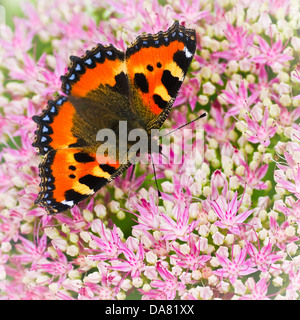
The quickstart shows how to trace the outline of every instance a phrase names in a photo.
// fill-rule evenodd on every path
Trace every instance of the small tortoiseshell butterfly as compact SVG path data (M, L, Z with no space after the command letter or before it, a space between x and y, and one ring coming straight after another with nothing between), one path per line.
M120 51L112 45L106 46L99 44L80 58L74 56L70 57L71 65L67 73L61 77L62 83L62 89L66 96L60 96L53 101L49 101L46 109L38 116L34 116L33 120L38 124L35 140L33 144L44 157L39 167L41 182L41 190L35 202L46 209L50 213L56 213L69 209L101 188L125 171L131 164L129 155L126 163L113 159L109 162L101 163L96 155L100 143L96 139L97 132L101 129L108 128L117 132L119 121L127 121L128 131L135 128L143 128L150 136L150 130L160 128L168 115L194 55L196 48L196 35L195 30L186 28L176 22L167 31L154 34L141 35L135 41L125 52Z

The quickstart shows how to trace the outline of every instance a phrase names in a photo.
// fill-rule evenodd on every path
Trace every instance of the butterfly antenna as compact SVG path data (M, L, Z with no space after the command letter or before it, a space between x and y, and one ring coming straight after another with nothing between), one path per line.
M159 154L163 156L168 162L169 160L169 158L163 153L162 152L162 147L163 146L159 145Z
M162 137L167 136L178 130L179 130L184 127L189 125L194 122L195 122L201 118L202 118L206 116L206 113L201 114L200 116L193 120L189 122L184 124L185 125L182 125L175 129L171 131L166 134L161 136Z
M151 153L151 157L153 169L155 181L156 186L158 194L158 197L161 198L161 196L162 196L158 186L158 184L156 176L156 172L153 160L152 154Z

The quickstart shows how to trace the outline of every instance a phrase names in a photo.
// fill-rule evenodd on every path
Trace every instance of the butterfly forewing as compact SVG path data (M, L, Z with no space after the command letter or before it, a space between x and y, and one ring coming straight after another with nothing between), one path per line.
M195 30L187 29L175 22L172 27L165 32L160 32L154 35L149 34L138 37L136 41L127 49L126 55L128 78L135 94L133 97L133 104L136 113L143 121L147 129L160 127L165 119L171 108L186 74L189 66L193 58L196 48L196 39Z

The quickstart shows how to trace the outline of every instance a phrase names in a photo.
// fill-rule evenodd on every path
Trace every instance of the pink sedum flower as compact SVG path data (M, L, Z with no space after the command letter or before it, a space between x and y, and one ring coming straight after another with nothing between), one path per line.
M227 118L228 117L224 117L224 112L221 108L217 100L216 102L212 107L210 111L211 116L215 119L215 124L213 125L209 123L205 123L204 126L205 132L211 137L212 137L218 141L218 142L223 143L227 141L228 139L228 132L235 127L232 125L228 125L230 124Z
M276 211L281 212L287 217L290 217L296 220L298 224L300 221L300 200L295 201L294 199L289 199L286 204L281 200L276 201L274 205L274 210L278 210Z
M164 239L167 240L181 239L185 241L188 239L188 235L195 229L199 222L195 221L189 224L189 213L187 205L183 209L180 205L176 205L174 209L174 216L176 220L174 220L167 215L162 213L162 222L160 230L164 232Z
M242 223L252 214L253 210L247 210L243 213L237 214L239 207L237 197L237 192L235 192L234 195L229 203L225 203L225 199L222 201L218 201L220 198L215 201L211 201L210 205L213 208L219 219L219 220L214 223L217 226L223 229L224 228L234 233L239 233L239 227L241 223Z
M247 139L248 141L254 143L259 143L266 147L267 147L271 144L270 139L271 138L275 135L277 128L276 129L276 125L275 121L274 123L270 125L267 121L269 118L269 113L267 108L266 107L265 112L260 124L256 121L254 117L252 119L247 115L246 114L245 119L247 124L246 129L247 127L247 133L246 131Z
M211 14L208 10L202 10L202 3L196 0L193 0L189 2L183 0L179 0L178 7L179 10L180 8L180 13L173 14L175 19L184 20L186 24L190 22L195 23L199 21L199 20L204 19Z
M238 277L242 277L242 276L251 274L257 271L257 269L250 266L251 265L251 261L250 260L246 260L247 250L246 248L243 248L240 252L235 258L231 260L226 257L216 254L217 257L222 267L213 272L222 279L224 278L228 278L231 283L234 284Z
M189 80L186 84L184 83L180 89L177 97L174 103L174 107L181 105L188 102L192 110L194 110L198 99L197 94L200 88L200 83L198 79L194 78Z
M5 29L1 31L1 34L5 36L0 38L0 43L1 47L5 50L4 56L14 56L26 52L32 48L33 44L33 38L35 34L35 30L30 30L29 26L26 26L26 21L15 17L14 22L15 30L13 31L7 26L5 26Z
M250 288L250 291L251 293L241 296L240 300L269 300L271 299L267 296L268 286L267 280L264 278L263 278L258 281L258 282L253 284Z
M121 240L118 234L116 226L113 227L113 230L106 230L104 226L102 221L96 220L94 220L93 229L94 230L101 236L99 237L96 236L92 234L91 233L91 237L99 249L95 250L101 252L101 253L90 256L91 261L92 260L100 260L113 259L118 256L118 255L120 248L120 244Z
M247 89L245 85L245 82L242 80L239 87L238 93L237 94L230 83L229 84L229 89L227 90L222 90L223 95L222 96L226 103L232 105L228 110L226 114L227 117L236 115L243 109L249 110L250 106L252 106L256 101L259 95L259 92L257 91L253 93L248 98L248 94Z
M271 216L270 219L270 239L273 244L276 244L277 247L282 250L285 250L287 243L294 242L299 240L299 237L298 237L294 235L290 235L287 231L287 229L290 225L288 221L283 222L280 226L273 216Z
M241 182L242 182L249 187L255 189L260 190L267 189L267 184L263 181L262 180L265 176L268 170L269 166L270 165L264 164L262 164L258 166L253 170L252 171L249 165L248 165L246 161L239 157L239 161L242 166L244 166L245 170L244 175L242 176L237 175L237 176Z
M210 260L212 256L200 254L200 241L196 242L198 243L193 242L192 238L190 238L189 242L190 252L185 254L175 247L174 248L176 255L172 256L177 262L178 266L192 270L196 270L205 266L206 262Z
M247 247L248 252L252 258L250 259L253 263L252 267L253 266L257 266L258 270L265 272L269 270L271 264L275 263L278 260L282 258L282 256L274 253L272 253L272 244L270 240L267 245L263 247L258 250L252 243L249 243Z
M68 262L67 258L60 249L57 248L56 251L58 255L58 259L53 259L50 261L43 261L34 265L33 265L31 269L35 271L43 271L47 273L48 273L54 277L58 277L60 283L66 279L67 273L73 269L72 263Z
M135 252L127 246L121 242L119 248L120 252L124 253L125 259L123 262L118 262L112 266L112 269L130 273L132 278L137 277L138 277L143 270L145 266L144 261L143 263L145 252L143 247L142 244L139 244L136 254Z
M187 0L174 1L124 0L106 2L97 0L31 1L24 0L17 14L13 5L5 8L11 17L5 26L0 26L0 286L0 299L96 300L151 299L205 299L300 299L299 249L300 201L300 108L299 104L300 82L297 54L300 42L295 7L291 1L270 0L260 11L261 1L238 1L235 6L225 6L207 1ZM66 72L70 55L81 56L98 43L105 45L110 43L123 52L138 35L164 31L173 24L175 18L185 27L196 29L197 45L195 55L177 97L172 111L162 127L170 131L182 127L170 137L170 145L162 139L162 154L153 154L157 183L161 193L159 198L152 165L138 164L72 209L52 216L33 203L40 189L39 164L41 159L32 146L36 126L31 117L42 112L48 100L62 94L60 76ZM180 76L181 67L171 59L166 67L174 77ZM205 117L186 125L204 112Z
M282 53L285 47L285 46L282 45L282 41L278 40L277 42L273 43L273 41L271 38L271 45L268 44L266 40L265 40L260 36L258 37L259 49L261 53L251 58L251 62L252 61L259 64L268 65L272 67L275 63L280 63L282 64L287 61L293 60L294 58L288 54Z
M277 171L277 173L275 175L275 181L277 182L278 186L283 188L294 194L299 200L300 198L300 165L299 165L294 169L292 169L293 174L292 175L291 179L288 179L284 173Z
M225 31L224 30L225 35L229 42L227 50L216 52L212 55L215 57L222 58L228 60L239 60L249 56L249 49L253 42L253 34L247 35L248 31L243 27L235 27L229 23L227 23Z
M165 294L167 300L172 300L175 298L176 294L181 292L185 289L185 285L180 282L177 277L177 276L173 275L170 271L163 267L160 262L158 262L156 268L159 273L160 277L161 275L162 280L154 280L150 283L152 287L157 288Z

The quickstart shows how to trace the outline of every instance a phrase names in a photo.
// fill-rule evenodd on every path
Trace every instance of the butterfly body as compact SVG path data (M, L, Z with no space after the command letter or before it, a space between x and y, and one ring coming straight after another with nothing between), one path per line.
M134 143L128 140L126 134L135 129L145 130L149 138L152 129L159 129L167 117L170 111L196 49L196 39L195 30L187 29L175 22L166 32L139 36L133 44L124 53L111 45L105 46L99 44L82 57L70 56L71 64L68 72L62 78L62 89L66 96L60 96L53 101L49 101L46 109L38 116L32 118L38 125L35 140L33 144L44 157L39 167L41 180L41 190L36 201L40 205L46 208L49 213L61 212L72 207L101 188L123 172L130 166L135 155L128 152ZM106 155L105 159L97 154L102 142L97 139L99 130L108 129L115 133L116 139L116 152L115 156ZM119 128L122 123L126 123L126 133ZM126 137L126 144L125 148L123 142Z

